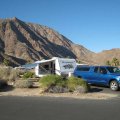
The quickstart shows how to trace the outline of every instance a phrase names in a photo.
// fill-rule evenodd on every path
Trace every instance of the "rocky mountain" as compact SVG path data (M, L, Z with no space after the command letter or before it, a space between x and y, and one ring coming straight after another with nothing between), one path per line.
M25 64L25 62L32 62L37 60L46 59L54 57L68 57L77 59L79 61L83 61L83 63L93 63L91 64L100 63L104 63L104 61L108 59L109 58L107 57L108 55L110 60L112 58L111 55L118 56L120 57L118 54L120 53L120 51L114 54L114 50L112 53L107 51L108 52L99 53L97 54L91 51L80 45L77 45L75 44L70 40L64 36L60 34L54 30L48 27L41 25L30 23L24 22L16 18L11 18L13 19L0 19L0 62L2 63L4 59L6 59L10 61L11 65L16 65ZM103 55L104 56L104 60L103 57ZM102 57L102 60L99 59L101 59Z
M22 21L16 18L11 18L13 19L1 19L0 22L0 53L1 61L3 61L3 59L7 57L13 59L18 65L23 63L19 62L20 59L20 61L22 60L27 62L39 60L44 58L45 59L53 57L68 57L86 61L91 61L90 59L93 54L94 53L81 46L82 45L77 45L75 44L64 36L60 34L54 30L45 26L40 25L36 24L28 23ZM16 60L17 58L17 62Z
M95 54L94 55L93 59L95 63L104 64L107 62L105 61L109 61L107 60L112 61L113 58L118 58L116 59L120 60L120 50L118 47L117 49L105 50L99 53Z

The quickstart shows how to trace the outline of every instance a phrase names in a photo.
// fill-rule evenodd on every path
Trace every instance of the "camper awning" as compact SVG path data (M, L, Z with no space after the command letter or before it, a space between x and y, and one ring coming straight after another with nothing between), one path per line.
M46 60L36 61L35 64L37 64L44 63L54 61L56 59L48 59L50 60Z

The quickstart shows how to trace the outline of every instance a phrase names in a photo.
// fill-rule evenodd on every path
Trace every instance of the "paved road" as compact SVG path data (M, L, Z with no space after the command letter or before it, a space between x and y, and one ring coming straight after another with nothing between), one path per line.
M2 97L1 95L0 100L0 120L119 120L120 118L120 98L109 100L80 100L64 98L59 98L39 97Z

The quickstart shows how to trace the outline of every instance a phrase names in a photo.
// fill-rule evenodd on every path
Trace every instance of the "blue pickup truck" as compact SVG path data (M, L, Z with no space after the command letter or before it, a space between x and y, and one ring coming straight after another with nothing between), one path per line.
M75 70L73 74L74 74L75 77L83 78L85 80L89 83L91 84L102 85L109 86L111 90L115 91L119 90L120 86L120 69L117 68L119 67L105 66L94 66L82 65L78 65Z

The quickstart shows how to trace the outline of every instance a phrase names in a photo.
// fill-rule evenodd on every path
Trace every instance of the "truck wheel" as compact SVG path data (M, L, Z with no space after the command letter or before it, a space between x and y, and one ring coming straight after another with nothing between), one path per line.
M82 77L80 76L77 77L82 79Z
M110 89L114 91L117 91L119 88L119 83L118 85L117 81L113 80L115 81L111 81L110 84Z

